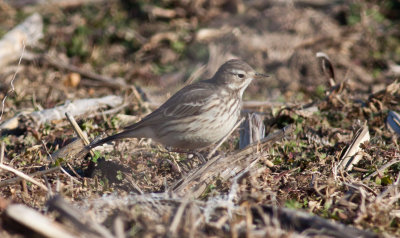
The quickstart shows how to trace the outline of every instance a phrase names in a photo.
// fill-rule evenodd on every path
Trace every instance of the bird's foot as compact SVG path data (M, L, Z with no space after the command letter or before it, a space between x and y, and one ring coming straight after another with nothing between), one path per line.
M197 157L202 161L202 164L205 164L207 162L203 155L199 152L190 152L193 154Z
M192 155L193 155L197 157L201 160L202 164L206 163L207 162L203 155L199 152L195 151L187 151L175 148L167 147L166 146L166 150L169 152L182 153L189 155L187 156Z

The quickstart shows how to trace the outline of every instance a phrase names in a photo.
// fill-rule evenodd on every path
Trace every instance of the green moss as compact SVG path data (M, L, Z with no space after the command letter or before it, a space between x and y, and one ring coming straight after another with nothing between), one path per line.
M90 51L89 40L89 34L91 34L91 30L89 30L89 27L85 26L78 26L76 30L74 32L70 42L66 43L67 55L71 57L73 56L77 56L83 59L87 58L89 55Z
M304 204L301 203L295 200L288 200L286 201L284 206L288 208L295 209L300 209L304 207Z
M348 18L347 16L347 21L349 25L354 25L360 22L361 20L361 5L359 4L350 4L350 12Z
M153 65L152 69L154 74L157 75L161 75L172 72L176 70L176 67L172 64L165 65L157 64L153 64Z
M326 88L324 85L318 85L315 90L314 95L316 97L321 100L324 98L325 98L325 94Z
M116 178L118 179L116 180L122 181L123 179L123 175L122 171L118 170L117 173Z
M9 137L7 136L3 136L0 138L0 142L4 142L6 146L12 145L11 144L11 142Z
M177 41L172 42L171 45L172 49L176 52L181 54L182 53L184 52L186 48L186 44L182 41L177 40Z
M101 153L98 151L94 151L94 155L91 160L92 162L96 164L98 160L101 156Z

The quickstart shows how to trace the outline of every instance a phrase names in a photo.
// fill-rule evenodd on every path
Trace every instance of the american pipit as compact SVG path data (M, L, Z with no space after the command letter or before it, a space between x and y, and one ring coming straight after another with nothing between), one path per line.
M86 147L87 150L107 142L119 139L128 138L150 138L166 146L181 149L193 150L206 147L217 142L229 133L239 119L242 103L242 97L243 93L253 79L265 77L264 75L254 72L253 68L242 60L234 59L226 62L222 65L211 79L199 81L189 85L181 89L157 109L137 123L129 126L119 133L105 138Z

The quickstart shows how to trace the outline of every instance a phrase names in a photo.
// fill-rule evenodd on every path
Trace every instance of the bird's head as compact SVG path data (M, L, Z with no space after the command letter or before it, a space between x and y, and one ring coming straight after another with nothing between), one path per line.
M215 74L212 79L219 85L223 85L234 91L237 91L241 97L245 89L246 89L253 79L263 78L268 76L258 73L249 65L245 62L241 60L237 59L233 59L226 62L222 65L220 67Z

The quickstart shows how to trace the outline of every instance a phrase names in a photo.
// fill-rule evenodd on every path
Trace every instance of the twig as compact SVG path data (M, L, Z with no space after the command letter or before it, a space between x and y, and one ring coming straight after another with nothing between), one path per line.
M391 160L391 161L384 165L376 171L365 178L362 180L364 181L368 180L373 177L377 175L379 173L384 172L382 171L391 166L392 166L392 165L400 162L400 159L396 159L398 158Z
M68 162L66 163L67 165L74 174L76 177L81 178L82 178L75 170Z
M188 200L186 198L180 205L172 222L169 230L172 234L173 237L176 237L177 234L178 226L180 222L184 212L188 204Z
M77 123L73 116L71 116L67 111L65 114L67 118L71 124L73 128L77 134L83 141L86 146L90 144L90 143L87 137L83 132ZM93 157L95 155L92 149L90 151L91 156Z
M121 217L122 216L117 216L114 221L113 226L116 238L126 238L124 228L124 223Z
M216 151L225 141L233 132L244 120L246 118L242 117L240 121L238 121L228 134L217 144L213 150L211 150L207 156L207 159L210 159L211 157Z
M11 87L11 90L7 92L7 93L4 97L2 101L2 105L0 117L0 122L1 120L4 112L5 102L6 99L10 93L15 92L14 81L19 70L21 62L22 59L25 51L25 41L22 41L22 45L23 45L22 51L18 62L16 70L10 83Z
M378 196L378 194L372 189L363 183L353 182L352 181L353 185L355 185L360 186L364 188L368 191L372 193L374 196Z
M58 166L46 170L40 171L35 172L28 175L30 177L34 177L49 174L60 170L60 166ZM20 177L16 177L14 178L13 178L1 181L0 184L0 188L6 186L12 185L17 183L23 180L25 178Z
M4 158L5 144L5 143L3 140L1 144L0 159L0 164L3 164Z
M255 161L261 157L254 153L255 148L261 148L264 150L274 143L293 131L295 127L294 125L289 125L279 131L269 135L260 141L255 142L251 144L243 149L224 157L218 156L213 157L204 164L196 169L191 171L186 177L179 180L170 187L170 191L179 195L188 194L193 197L199 197L205 190L208 184L212 182L214 177L217 176L224 180L231 178L245 169L254 161Z
M83 233L84 237L96 237L111 238L115 238L112 234L107 228L102 225L98 223L89 216L87 216L78 209L68 203L60 196L54 196L47 201L47 204L51 210L56 210L60 215L63 221L70 221L79 232Z
M20 227L29 228L41 235L39 237L48 237L69 238L77 237L70 233L67 228L63 227L57 222L53 221L39 212L32 208L26 206L22 204L12 204L6 209L5 213L8 218L11 218L23 226ZM34 236L32 234L28 236Z
M75 72L85 77L96 80L102 82L105 86L109 86L118 89L122 87L126 87L127 85L124 79L120 78L114 78L94 73L94 72L87 71L80 68L76 66L72 65L62 62L59 60L54 59L47 55L44 55L40 57L47 61L50 65L63 69Z
M60 167L60 170L72 180L80 184L82 184L82 182L81 182L68 173L64 168Z
M9 31L0 38L0 68L3 69L7 64L11 62L16 61L20 58L20 54L24 47L24 45L29 46L35 46L39 40L43 37L43 21L41 16L39 13L35 13L28 17L21 23L16 26ZM3 2L5 1L1 1L2 6L4 5ZM4 11L4 8L1 9Z
M41 140L42 145L44 148L48 156L52 162L55 162L52 156L49 152L46 145L44 140Z
M376 201L379 202L389 193L393 190L399 186L400 172L397 174L397 178L395 182L391 185L378 196L376 197Z
M78 116L86 114L93 112L97 110L106 106L113 108L122 104L123 104L123 98L119 96L113 95L110 95L99 98L94 98L76 99L72 101L67 100L64 104L51 108L38 111L34 111L26 115L32 118L34 122L38 125L55 120L61 120L65 118L65 113L68 112L73 116Z
M257 146L263 147L269 145L270 145L283 138L287 135L293 132L295 128L295 125L291 124L289 125L284 127L276 132L269 134L268 135L268 136L259 141L254 142L238 152L239 153L244 153L248 151L249 150L251 150L255 147L259 147Z
M140 188L133 180L131 177L127 176L124 178L129 182L130 182L133 187L140 193L138 194L144 194L144 193Z
M43 189L43 190L47 192L48 190L48 188L43 184L29 176L20 171L13 168L9 166L2 164L0 164L0 168L8 171L13 173L18 176L38 186Z
M127 103L123 103L123 104L117 107L104 111L96 112L92 114L88 115L87 119L88 118L90 118L98 116L103 115L115 114L131 104Z
M48 55L42 54L41 55L32 53L29 57L24 58L24 59L29 61L42 60L46 61L48 64L54 67L64 70L75 72L83 76L84 77L96 80L102 82L104 86L113 87L111 88L118 89L126 87L128 86L123 78L115 78L98 74L90 71L85 70L73 65L66 63L63 62L58 59L53 58Z
M351 238L355 237L374 238L378 238L378 235L372 232L358 229L350 226L346 226L342 224L338 224L318 216L313 215L300 211L292 209L279 207L268 205L252 205L251 209L253 216L260 217L267 216L271 220L275 218L282 229L300 232L306 236L319 237L324 237ZM268 223L263 225L268 227Z

